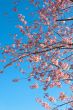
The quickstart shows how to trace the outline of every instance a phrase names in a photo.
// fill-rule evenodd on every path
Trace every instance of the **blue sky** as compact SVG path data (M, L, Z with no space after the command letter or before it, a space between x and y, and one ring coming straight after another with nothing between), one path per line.
M42 108L41 107L39 104L35 103L35 96L39 94L40 94L39 90L30 90L29 85L31 84L26 80L24 80L19 83L15 84L11 82L12 79L20 76L21 72L20 74L16 69L13 68L15 67L11 67L6 70L5 71L1 76L0 74L0 110L40 110L38 109L44 110L44 108ZM11 44L13 42L12 37L12 35L10 38L9 34L14 34L18 32L18 31L15 26L17 25L18 21L17 14L19 14L12 11L13 7L16 7L12 4L14 3L12 2L16 0L0 0L0 40L1 46L5 46L7 44ZM28 0L24 1L24 5L22 2L22 0L21 0L21 4L20 2L18 6L19 12L20 13L27 15L27 12L25 11L25 7L29 5L29 4ZM4 14L8 13L7 14L7 15ZM1 68L1 64L0 66Z
M40 97L38 96L42 97L43 96L42 92L43 93L41 89L33 90L32 91L29 87L30 83L26 80L24 80L20 82L15 84L11 82L12 79L18 77L22 76L20 72L19 74L19 71L14 68L16 67L9 67L11 68L7 68L1 76L0 74L0 110L44 110L44 108L39 105L39 104L35 102L35 97ZM7 44L11 44L13 41L12 36L9 36L9 34L13 34L18 33L19 37L20 35L22 36L19 32L19 30L15 27L19 22L17 16L17 14L21 13L25 15L27 20L30 21L32 21L32 18L28 17L29 12L35 11L34 7L28 3L29 0L18 0L16 1L20 1L17 7L19 11L16 13L17 12L13 12L13 7L15 7L14 3L12 2L16 0L0 0L0 40L1 46L5 46ZM54 88L56 89L53 90L52 88L51 91L48 92L56 97L56 94L57 93L62 90L59 89ZM26 10L26 7L30 7L30 10ZM25 67L26 65L26 70L28 70L28 66L26 64ZM4 14L8 13L7 14L7 15ZM61 89L63 90L64 88ZM56 91L56 93L55 92L53 91Z

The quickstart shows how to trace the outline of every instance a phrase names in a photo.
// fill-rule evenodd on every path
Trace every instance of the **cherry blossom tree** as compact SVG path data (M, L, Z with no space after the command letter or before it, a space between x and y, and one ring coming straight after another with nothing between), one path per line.
M30 3L35 7L37 11L33 13L31 13L34 19L34 15L36 15L36 18L32 23L27 21L25 16L21 14L18 14L18 18L22 25L16 25L16 29L17 27L22 35L23 34L24 37L22 38L18 38L16 33L14 36L14 43L1 48L2 56L3 54L4 58L3 61L1 58L0 62L4 62L5 65L4 66L0 73L2 73L6 70L5 69L13 65L13 64L17 64L15 65L20 68L20 72L23 73L25 73L24 68L20 67L22 62L24 65L25 61L28 61L31 69L31 73L25 78L25 77L17 79L17 78L12 80L13 82L17 82L23 80L28 79L28 81L31 81L33 78L35 83L30 86L31 89L39 88L39 87L43 89L44 93L44 98L46 99L36 98L36 102L37 102L43 106L45 108L49 110L59 110L64 106L67 108L62 110L73 110L73 64L73 17L71 16L68 18L63 18L64 14L66 14L71 11L71 9L73 5L73 0L41 0L36 2L35 0L30 0ZM56 87L60 89L64 86L68 86L67 92L68 91L70 91L71 94L69 96L63 91L59 93L57 98L52 96L52 95L53 94L49 95L48 90L50 91L51 89ZM25 37L27 37L27 39L26 44L24 41ZM10 63L5 64L7 60ZM44 101L45 99L49 101L47 102ZM36 84L35 82L36 80L37 82Z

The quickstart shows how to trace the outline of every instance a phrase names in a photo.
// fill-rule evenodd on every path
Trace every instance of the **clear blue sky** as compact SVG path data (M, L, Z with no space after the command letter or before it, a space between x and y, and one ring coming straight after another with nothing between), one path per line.
M4 75L0 75L0 110L41 110L39 109L44 110L44 108L40 105L36 103L35 102L35 97L37 96L39 96L37 95L41 93L41 89L40 91L38 90L32 90L29 88L30 82L29 84L27 80L24 80L20 82L15 84L11 82L11 80L17 77L20 77L21 73L19 73L19 71L15 69L13 68L15 67L11 67L7 69L6 69L4 73L2 74ZM0 42L2 46L5 46L7 44L11 44L13 40L12 39L12 35L10 38L9 34L14 34L20 31L15 27L18 23L18 21L17 14L21 13L25 15L26 16L27 16L27 12L26 12L25 8L30 5L28 1L29 0L22 0L24 1L20 0L21 1L18 5L17 7L19 11L20 12L13 12L13 7L14 7L16 6L12 3L15 1L17 0L15 0L0 0ZM30 10L31 12L32 10L32 6ZM1 70L1 66L0 64L0 68ZM19 0L18 0L16 1L19 1ZM28 19L29 21L29 18Z
M11 68L6 69L4 73L2 74L4 75L0 75L0 110L44 110L44 108L39 105L39 104L35 102L35 97L37 96L38 98L38 96L42 97L43 96L42 92L43 93L41 89L35 90L30 90L29 85L31 84L26 80L24 80L20 82L15 84L11 82L12 79L18 77L22 76L20 72L13 67L9 67ZM33 12L32 11L34 10L33 6L29 4L28 0L18 0L16 1L20 1L17 7L19 11L16 13L17 12L13 12L13 7L15 7L14 3L12 2L16 0L0 0L0 42L2 46L5 46L7 44L11 44L13 42L12 37L9 36L9 34L13 34L18 33L20 35L19 31L14 27L19 23L18 21L17 14L21 13L25 15L27 19L27 20L32 21L32 17L31 20L28 16L29 11ZM60 92L60 89L56 89L53 91L54 90L48 91L51 93L52 91L52 95L56 97L56 94L59 90ZM30 8L30 10L28 10L28 14L25 8L29 6ZM27 67L26 65L26 69L28 69ZM64 89L63 87L62 91Z

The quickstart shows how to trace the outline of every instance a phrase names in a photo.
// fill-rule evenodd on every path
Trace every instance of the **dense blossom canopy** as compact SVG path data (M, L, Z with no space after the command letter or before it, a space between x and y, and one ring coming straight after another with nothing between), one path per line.
M67 108L64 110L73 110L73 85L72 80L73 82L73 21L73 17L71 16L64 18L63 16L71 11L73 4L72 0L30 0L30 3L35 7L37 11L35 11L32 13L33 18L35 18L32 22L32 23L26 20L26 16L20 13L18 14L18 18L21 23L16 25L16 29L17 27L22 35L23 33L23 38L19 37L21 38L16 37L19 35L15 34L14 37L14 43L5 47L1 48L2 54L4 57L3 61L1 58L0 62L4 62L9 61L9 63L5 64L3 68L0 72L1 73L3 73L7 67L9 67L15 63L17 67L19 67L21 73L26 74L23 67L20 67L21 63L25 64L25 61L28 61L29 65L29 68L31 68L31 73L28 75L27 76L28 81L31 81L29 80L33 79L38 82L31 85L30 88L33 89L41 87L44 91L44 99L45 97L47 101L48 99L48 103L39 98L36 98L36 101L39 103L44 107L49 110L57 110L61 107L65 105L67 105ZM57 87L61 89L64 85L68 86L69 90L67 89L68 92L70 89L71 95L67 96L63 89L63 91L59 93L57 98L52 96L48 94L48 90L50 91L51 88L53 88ZM26 78L21 78L19 79L14 79L12 80L14 83ZM13 11L17 12L17 9L15 8L14 7ZM27 38L26 42L24 42L25 37ZM37 15L36 16L36 17L33 16Z

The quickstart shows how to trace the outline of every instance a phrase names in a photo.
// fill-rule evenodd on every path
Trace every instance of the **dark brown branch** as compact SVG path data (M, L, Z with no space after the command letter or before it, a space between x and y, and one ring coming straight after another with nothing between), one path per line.
M6 65L5 64L4 69L10 66L15 62L27 56L30 56L32 54L33 55L42 53L56 49L73 49L73 48L69 48L64 46L56 46L52 47L52 48L40 51L36 51L31 53L26 52L26 56L25 54L23 54L20 56L18 57L20 58L15 59Z
M59 19L55 21L69 21L73 20L73 18L69 18L67 19Z
M72 2L73 2L73 0L69 0Z
M57 107L55 107L51 110L54 110L60 107L73 102L73 100L71 101L69 101L60 105L57 105Z
M69 7L64 8L61 10L65 10L73 7L73 6L69 6Z

